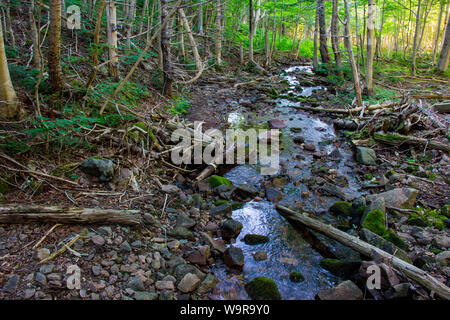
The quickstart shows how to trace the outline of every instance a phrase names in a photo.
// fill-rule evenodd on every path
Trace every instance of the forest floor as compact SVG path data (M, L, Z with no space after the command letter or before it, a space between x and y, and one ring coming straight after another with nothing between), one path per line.
M116 225L102 226L61 225L54 228L36 248L38 241L55 225L51 223L13 224L0 224L0 299L134 299L138 300L197 299L221 299L224 293L214 288L219 281L211 270L211 266L240 266L240 258L223 252L227 241L216 237L230 231L223 224L230 218L233 204L270 199L277 202L266 190L277 185L273 176L265 186L258 190L229 187L212 188L207 182L196 186L193 182L200 170L193 166L179 168L157 159L145 158L125 147L119 148L110 142L96 144L95 152L62 152L58 157L43 154L23 155L14 158L34 170L51 173L63 167L63 177L74 176L77 187L54 181L43 181L23 172L8 181L2 203L53 205L142 210L144 226L140 228ZM408 187L420 190L413 200L421 209L393 210L387 198L381 206L377 201L367 202L367 209L382 209L388 217L387 225L397 233L389 239L403 249L414 264L449 285L450 271L448 266L450 238L449 225L449 157L445 151L402 145L395 147L369 141L368 147L376 152L377 165L358 163L350 167L367 195L390 191L398 198L405 196L411 201ZM351 86L338 88L325 77L293 72L300 85L327 87L301 99L288 95L289 87L281 74L288 66L305 65L307 61L287 61L272 67L272 75L266 77L245 72L236 67L219 72L208 72L190 88L188 95L191 107L185 119L189 121L204 121L203 129L217 128L222 130L228 127L228 114L237 111L251 112L254 119L264 118L273 107L275 99L286 98L312 108L340 108L351 101ZM93 155L115 160L115 179L106 184L80 170L79 163ZM415 283L406 290L398 285L408 281L399 273L396 280L388 279L390 285L379 292L371 292L371 298L401 298L430 299L429 294ZM331 166L298 183L309 187L300 200L308 199L310 194L321 193L328 176L334 182L342 180ZM399 92L421 88L425 82L433 92L448 93L446 79L418 78L396 83ZM305 154L319 167L330 157L318 144L300 143L298 158ZM370 140L372 131L338 130L335 146L349 145L352 140ZM81 267L81 290L71 290L66 287L67 269L71 264ZM45 263L39 263L87 227L88 233L63 254ZM362 217L352 217L344 223L339 219L333 221L334 225L355 233L351 224L358 225ZM315 115L330 124L347 116L320 113ZM321 209L311 213L319 217L328 213L330 206L324 204ZM419 119L414 132L429 131ZM435 139L446 142L446 135L437 133ZM344 277L338 272L342 278L350 278L359 284L361 276ZM16 166L2 158L2 162L8 169ZM171 117L162 109L157 112L164 117ZM218 171L221 175L230 170L229 166ZM338 216L347 214L338 210L331 215ZM381 237L371 234L373 241L379 242ZM382 240L385 251L393 249ZM235 274L240 275L239 269L231 268ZM449 120L436 114L444 123ZM230 293L226 298L239 298ZM303 209L301 202L294 209ZM369 119L370 126L377 121ZM341 200L337 197L328 200Z

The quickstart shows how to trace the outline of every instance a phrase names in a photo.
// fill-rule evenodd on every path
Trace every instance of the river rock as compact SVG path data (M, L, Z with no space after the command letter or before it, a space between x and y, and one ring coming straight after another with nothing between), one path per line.
M221 225L220 229L221 235L223 239L228 241L229 240L237 237L240 233L243 227L242 223L238 221L232 219L228 219Z
M352 204L348 202L344 201L337 201L331 206L329 210L334 214L337 215L350 216L352 213Z
M269 128L272 129L279 129L286 128L286 125L282 120L278 119L272 119L268 121Z
M159 290L174 290L174 283L171 281L156 281L155 286L156 289Z
M5 284L2 289L3 292L11 293L15 293L16 291L19 280L19 276L17 275L12 275Z
M411 285L408 283L401 283L392 287L385 295L386 299L391 300L395 300L408 298Z
M112 180L114 175L114 163L110 160L104 159L90 158L85 160L81 163L80 168L83 172L92 176L98 177L100 182L108 182Z
M231 216L232 210L232 205L229 203L224 203L226 204L222 204L213 208L209 211L211 216L214 217L220 217L227 216Z
M176 228L167 232L168 235L175 238L180 239L186 239L192 241L194 240L194 236L193 232L184 227L176 227Z
M266 235L250 234L246 234L242 240L244 242L248 245L253 245L265 243L269 241L269 237L265 236Z
M186 274L191 273L195 274L198 278L203 279L207 276L206 275L193 265L187 264L180 264L175 268L174 273L177 279L183 279Z
M283 194L278 189L271 187L266 187L265 192L266 190L266 196L268 200L272 202L276 202L280 201L283 197Z
M258 190L254 185L250 184L241 184L243 185L239 185L234 191L234 194L236 194L241 197L246 198L250 198L255 196L258 195L259 191Z
M372 270L375 266L379 271L380 279L380 283L381 289L388 289L394 286L399 284L400 282L399 278L391 267L383 263L377 263L373 261L362 261L359 272L362 277L366 279L373 275L374 271ZM367 268L371 267L370 272Z
M127 288L129 288L135 291L143 291L145 290L145 286L141 278L142 277L136 276L132 278L131 278L127 285Z
M187 260L191 263L199 265L206 265L208 264L208 260L210 256L210 247L207 245L203 246L201 246L187 257Z
M274 280L266 277L256 277L245 286L245 289L250 297L254 300L280 300L281 296Z
M361 235L363 240L364 240L370 244L379 248L391 254L395 253L396 257L397 257L409 263L411 263L411 259L408 255L403 249L399 248L391 242L384 239L378 235L367 229L363 228L361 231Z
M333 288L329 289L322 290L317 296L318 299L323 300L362 300L363 296L363 293L352 281L348 280L341 283L337 286Z
M449 266L450 264L450 251L444 251L436 255L436 259L437 263L444 267Z
M202 281L195 274L191 273L187 273L182 279L178 285L177 287L180 291L184 293L188 293L194 291L200 283Z
M373 195L369 195L365 198L368 202L372 202L378 198L384 198L386 207L409 208L413 208L416 198L418 194L418 190L410 188L397 188L395 189L378 194Z
M334 275L345 278L348 278L354 274L358 273L361 263L360 261L342 260L325 258L320 261L320 265Z
M209 273L197 289L198 293L205 293L214 288L219 281L217 277L216 277L211 273Z
M263 251L258 251L253 254L253 259L254 257L255 261L259 261L266 260L267 258L267 253Z
M376 165L376 154L374 150L369 148L358 146L356 148L356 161L357 161L362 164L367 165Z
M235 247L231 246L225 250L223 257L225 263L228 267L233 268L241 269L243 267L244 263L244 257L242 249L240 248Z
M176 220L176 227L192 228L192 227L196 225L196 221L190 218L187 214L182 212L183 213L179 213Z
M158 298L158 293L154 292L138 291L136 291L134 295L134 299L142 301L141 300L145 301L152 300L157 300Z

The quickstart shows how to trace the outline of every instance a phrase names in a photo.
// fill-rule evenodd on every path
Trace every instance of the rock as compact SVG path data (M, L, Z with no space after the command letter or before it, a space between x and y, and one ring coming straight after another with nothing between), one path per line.
M254 253L253 256L255 260L255 261L259 261L266 260L267 258L267 253L263 251L258 251Z
M193 232L183 227L176 227L176 228L167 232L168 235L175 238L182 239L186 239L192 241L194 240L194 236Z
M112 228L108 226L102 226L97 229L97 232L102 235L107 237L111 237L112 235Z
M244 198L251 198L257 195L258 195L259 191L258 190L254 185L250 184L241 184L243 185L239 185L234 191L234 193Z
M220 230L221 237L225 240L229 240L235 238L237 238L241 231L243 227L242 223L238 221L232 219L228 219L221 225Z
M274 280L266 277L257 277L245 285L245 289L249 296L254 300L280 300L281 296Z
M342 260L325 258L320 261L320 265L334 275L344 278L349 278L354 274L358 273L361 263L360 261Z
M167 267L171 273L173 271L177 266L181 264L185 264L185 260L182 257L178 256L172 259L167 262Z
M127 288L129 288L135 291L145 291L145 287L141 277L137 276L131 278L127 285Z
M380 210L374 210L369 212L368 212L366 216L362 218L361 226L381 236L383 236L386 232L386 226L385 213Z
M269 129L279 129L286 128L286 125L282 120L278 119L272 119L268 121Z
M444 267L449 266L450 264L450 251L444 251L436 255L436 259L437 263Z
M143 245L142 241L138 240L135 241L131 243L131 247L136 248L141 248Z
M390 288L400 283L400 281L393 269L389 266L383 263L377 263L373 261L363 261L359 271L361 276L366 279L373 275L374 271L372 270L368 272L368 267L374 268L374 266L378 268L380 277L380 283L381 289L385 290Z
M44 274L51 274L49 273L53 272L55 265L53 264L44 264L46 265L42 265L39 269L40 272Z
M162 225L158 218L157 218L153 215L149 213L145 213L143 216L143 220L145 224L150 225L157 227L162 227Z
M157 300L158 298L158 294L155 292L137 291L136 291L134 295L134 299L137 300Z
M128 253L132 251L131 247L127 241L124 241L119 247L119 251L123 252L127 252Z
M226 203L215 207L209 210L211 216L214 217L220 217L227 216L231 217L232 211L232 206L230 203Z
M369 148L358 146L356 148L356 161L357 161L362 164L367 165L376 165L376 158L377 160L376 154L374 150Z
M308 143L303 146L304 150L305 150L313 152L316 150L316 147L314 143Z
M293 138L293 142L299 144L301 144L305 142L305 138L302 136L296 136Z
M181 244L181 242L177 240L172 240L174 241L171 241L167 243L167 247L171 250L178 250L180 248Z
M42 248L37 251L37 257L39 261L40 259L40 261L47 258L50 254L51 253L49 249L46 248Z
M264 235L250 234L246 234L243 239L242 241L243 241L248 245L253 245L265 243L269 241L269 237L268 237Z
M177 287L180 291L184 293L188 293L194 291L200 283L201 281L195 274L191 273L187 273L182 279L178 285Z
M230 180L224 177L223 177L216 175L212 175L212 176L208 178L209 185L213 188L220 187L218 186L225 185L229 187L233 185L232 184Z
M94 235L91 237L91 241L96 245L99 246L103 246L105 244L105 240L102 236L98 235Z
M161 185L161 191L164 193L168 193L175 194L180 192L181 190L180 188L175 185L169 184L167 185Z
M391 242L384 239L378 235L364 228L363 228L361 232L362 238L367 242L372 245L377 247L391 254L395 252L395 256L411 264L411 260L408 255L403 249L399 248Z
M198 278L203 279L207 276L206 275L194 266L189 264L180 264L175 268L174 273L177 279L183 279L186 274L190 273L195 274Z
M47 279L45 275L40 272L37 272L35 276L35 282L42 287L45 287L47 284Z
M437 234L439 235L435 235L432 241L433 244L440 249L445 250L449 249L450 245L450 237L444 234Z
M213 275L214 274L209 273L200 285L197 290L197 292L201 294L209 291L214 288L219 281L218 278Z
M290 281L295 282L301 282L305 280L304 276L299 272L291 272L289 276Z
M231 268L241 269L243 267L244 263L244 257L242 249L240 248L235 247L231 246L231 247L227 248L224 253L223 258L226 265Z
M19 280L19 276L17 275L11 275L5 285L2 287L2 291L7 293L11 293L12 294L16 292L17 287Z
M362 300L363 296L363 293L352 281L348 280L341 283L337 286L333 288L329 289L322 290L317 296L320 300Z
M216 223L212 222L207 222L209 223L205 226L205 230L211 232L213 234L217 233L218 229L219 231L219 227Z
M377 197L370 203L367 209L367 213L368 212L375 210L379 210L383 212L384 214L386 211L386 206L385 199L382 197Z
M30 299L35 295L36 291L35 289L26 289L24 293L24 299Z
M345 201L350 200L347 198L349 198L345 192L337 186L333 184L326 182L320 189L322 190Z
M344 201L337 201L331 206L329 210L336 215L350 216L352 213L352 204L348 202Z
M328 154L328 158L331 160L338 160L342 159L342 155L338 148L336 148Z
M280 201L283 197L283 194L278 189L271 187L266 187L266 189L265 190L267 199L272 202L276 202Z
M84 172L92 176L98 177L100 182L108 182L112 180L114 175L114 163L110 160L102 159L90 158L85 160L81 163L80 168Z
M378 194L372 195L368 195L366 198L367 201L371 202L380 197L384 198L386 207L407 208L413 208L416 198L418 194L418 190L410 188L397 188L392 190Z
M206 265L208 264L208 260L210 256L210 247L207 245L203 246L201 246L194 252L189 255L187 259L190 262L194 264L201 265Z
M177 227L191 228L196 225L196 221L192 219L185 213L179 213L177 217L176 224Z
M159 290L173 290L175 289L174 284L174 282L170 281L157 281L155 284L156 289Z
M391 300L395 300L408 298L411 285L408 283L401 283L392 287L385 295L387 299Z

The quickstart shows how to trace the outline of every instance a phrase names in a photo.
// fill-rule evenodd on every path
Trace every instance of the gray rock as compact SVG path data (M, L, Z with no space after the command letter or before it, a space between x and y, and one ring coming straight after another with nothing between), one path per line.
M113 236L112 235L112 228L108 226L102 226L97 229L98 233L99 233L104 236L109 237Z
M185 264L185 260L182 257L178 256L174 258L169 260L167 263L167 266L170 272L174 272L173 271L177 266L181 264Z
M148 225L151 225L157 227L162 227L162 225L160 221L153 215L149 213L145 213L143 216L144 223Z
M132 251L132 249L130 245L127 241L124 241L119 247L119 251L128 253Z
M203 279L207 276L206 275L194 266L189 264L179 264L175 269L174 273L177 279L183 279L186 274L191 273L195 274L198 278Z
M386 298L392 300L400 299L404 299L408 297L410 286L410 284L408 283L401 283L392 287L392 289L386 294Z
M85 160L81 163L80 168L83 172L92 176L98 177L101 182L108 182L112 180L114 175L114 163L110 160L102 159L90 158Z
M39 271L44 274L48 274L52 272L53 272L55 265L53 264L45 264L40 267Z
M134 299L137 300L157 300L158 298L158 293L154 292L138 291L136 291L134 295Z
M175 238L182 239L186 239L192 241L194 240L194 236L193 232L183 227L176 227L176 228L167 232L168 235Z
M177 287L180 291L184 293L188 293L194 291L200 283L201 281L195 274L191 273L187 273L182 279L178 285Z
M219 281L218 278L213 275L214 274L209 273L197 289L198 293L205 293L214 288Z
M263 251L258 251L253 254L253 259L254 257L255 261L259 261L266 260L267 258L267 253Z
M242 184L235 188L234 193L244 198L250 198L255 196L258 195L259 191L258 190L254 185L250 184Z
M19 276L17 275L12 275L5 284L2 289L3 292L11 293L15 293L16 291L19 280Z
M24 299L30 299L35 295L36 291L35 289L26 289L24 293Z
M192 219L185 213L179 213L177 217L176 223L176 227L191 228L196 225L196 221Z
M222 238L226 240L229 240L233 238L237 238L237 237L240 233L243 227L242 223L238 221L232 219L228 219L221 225L220 230Z
M159 290L174 290L174 282L170 281L157 281L155 284L156 289Z
M266 187L265 192L266 190L266 196L269 201L273 202L277 202L283 198L283 194L277 189L272 187Z
M141 248L143 245L142 241L138 240L137 240L133 242L132 241L131 246L134 248Z
M392 243L384 239L378 235L364 228L361 231L362 238L367 242L372 245L377 247L391 254L395 252L395 256L411 264L411 260L408 255L405 251L399 248Z
M128 282L127 287L135 291L144 291L145 289L144 283L143 282L141 278L142 277L137 276L135 277L134 277Z
M35 276L35 282L39 285L43 287L47 285L47 279L45 275L39 272L37 272Z
M363 293L352 281L348 280L341 283L337 286L333 288L329 289L322 290L317 296L320 300L362 300L363 296Z
M228 267L233 268L242 269L242 268L244 264L244 257L242 249L240 248L235 247L231 246L225 250L223 257L225 263Z
M445 267L450 265L450 251L444 251L436 255L436 260L441 266Z
M91 241L96 245L99 246L103 246L105 244L105 240L102 236L98 235L94 235L91 237Z
M435 235L432 241L433 244L437 247L443 250L445 250L449 249L450 245L450 237L447 236L447 235L440 233L442 234Z
M230 203L227 203L220 205L210 209L210 215L214 217L219 216L219 217L226 216L231 216L232 210L232 206Z
M376 155L375 151L369 148L358 146L356 148L356 160L360 163L366 165L376 165Z
M37 256L38 260L42 260L47 258L50 254L51 253L49 249L45 248L42 248L37 251Z
M418 194L418 190L410 188L397 188L395 189L378 194L373 195L369 195L365 198L368 202L372 202L378 198L384 198L386 207L409 208L413 208L416 198Z
M386 205L384 197L377 197L370 203L367 210L368 210L368 212L375 210L381 210L384 214L386 211ZM363 218L362 220L364 220Z

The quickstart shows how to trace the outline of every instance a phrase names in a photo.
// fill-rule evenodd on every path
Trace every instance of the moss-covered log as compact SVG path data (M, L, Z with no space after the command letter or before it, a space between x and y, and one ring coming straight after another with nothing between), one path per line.
M403 144L417 145L429 148L434 149L442 150L448 152L450 151L450 144L433 140L429 140L412 136L406 136L394 133L390 133L386 134L380 132L376 132L373 136L375 140L386 144L391 145L397 146Z

